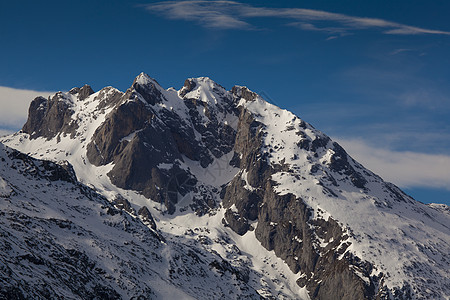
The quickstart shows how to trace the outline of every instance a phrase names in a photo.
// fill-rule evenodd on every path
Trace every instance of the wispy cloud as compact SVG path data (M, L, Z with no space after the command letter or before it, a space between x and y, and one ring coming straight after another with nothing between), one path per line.
M412 152L400 152L373 146L360 139L335 139L345 148L350 155L366 167L382 177L384 179L404 188L426 187L427 188L440 188L450 190L450 156Z
M167 18L180 20L193 21L207 28L226 29L242 29L247 30L256 29L256 27L250 23L249 19L254 18L278 18L290 20L287 25L294 26L302 30L322 31L331 34L348 34L355 30L374 29L380 30L386 34L404 35L429 34L450 35L450 32L423 28L407 25L376 18L365 18L317 10L297 8L276 8L258 7L234 1L167 1L144 5L148 11L161 14Z
M11 133L9 132L14 131L22 127L26 120L28 111L28 107L30 103L34 98L38 96L42 96L46 97L53 92L43 92L30 90L16 89L13 88L0 86L0 134Z
M145 5L145 8L149 11L157 13L161 13L166 17L170 19L174 19L190 21L194 21L205 27L223 29L251 29L254 27L243 20L242 15L238 13L242 7L248 7L237 2L227 1L168 1L166 2L161 2Z
M401 48L402 49L397 49L391 52L390 55L396 55L402 53L408 52L412 52L415 51L411 49L407 49Z
M450 109L450 98L441 91L437 89L433 89L429 88L420 87L405 92L399 95L399 99L404 106L411 107L416 106L425 109L430 109L434 110L441 109Z
M14 131L6 129L4 129L0 128L0 137L8 135L14 133Z
M340 27L318 27L315 25L310 23L300 22L293 22L286 25L294 27L307 31L315 31L327 33L329 34L341 36L348 35L349 33L347 29ZM334 39L337 36L333 36Z

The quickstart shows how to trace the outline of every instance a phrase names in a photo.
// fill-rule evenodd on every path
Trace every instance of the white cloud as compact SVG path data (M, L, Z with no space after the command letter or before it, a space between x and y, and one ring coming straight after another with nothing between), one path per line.
M168 1L145 5L145 8L150 11L162 13L167 17L171 19L179 19L189 21L196 21L205 27L225 29L249 29L253 27L250 24L240 19L239 14L235 14L243 4L230 1Z
M351 31L367 29L380 29L386 34L406 35L425 34L429 34L450 35L450 32L436 30L432 30L398 23L376 18L364 18L317 10L297 8L274 8L258 7L234 1L167 1L144 5L148 11L162 14L166 17L172 19L177 19L196 22L205 27L221 29L256 29L245 19L254 18L277 18L288 19L291 21L288 25L296 24L299 29L306 30L320 31L335 34L336 32L349 34ZM333 24L333 26L319 26L324 22L328 22Z
M401 187L407 188L416 187L439 188L450 190L450 156L446 155L431 154L412 152L399 152L372 146L362 140L350 139L341 139L337 138L336 141L344 147L351 156L366 167L382 177L384 180L389 181Z
M14 133L14 131L0 128L0 137L8 135Z
M306 31L315 31L324 32L330 34L337 34L341 36L349 34L345 28L333 27L317 27L317 26L310 23L298 22L293 22L286 25L292 26Z
M0 134L5 133L9 133L18 129L22 127L25 122L27 118L29 104L35 97L40 96L48 97L53 92L46 92L29 90L15 89L13 88L0 86Z

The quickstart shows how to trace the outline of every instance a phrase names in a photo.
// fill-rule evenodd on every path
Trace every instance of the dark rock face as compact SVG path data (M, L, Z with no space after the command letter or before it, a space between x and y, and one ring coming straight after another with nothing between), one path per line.
M44 137L48 139L51 139L59 134L74 134L75 129L78 127L77 123L71 118L73 111L71 108L70 100L66 98L64 94L58 93L52 98L48 100L42 97L38 97L32 101L30 105L28 119L22 129L23 132L30 134L30 138Z
M195 138L194 128L189 125L179 116L175 113L168 110L164 110L160 112L160 120L163 120L164 125L163 126L167 132L168 137L172 139L180 155L184 155L188 158L195 161L199 161L202 166L205 167L211 163L213 159L208 150L203 144L199 143Z
M223 222L241 236L251 229L249 221L258 220L258 224L255 230L256 237L267 250L273 250L277 256L283 259L294 273L300 271L307 275L298 280L298 284L307 288L312 299L372 299L374 295L374 287L377 283L374 278L368 285L359 277L355 273L352 268L357 268L366 278L370 278L371 266L367 266L363 269L349 257L339 260L339 256L344 253L348 245L338 246L347 239L338 223L333 220L311 219L311 211L302 200L290 194L280 196L274 192L274 184L270 179L271 175L283 170L290 170L287 166L270 166L267 161L268 154L261 151L262 137L260 129L263 125L254 120L250 113L242 110L240 114L238 130L233 150L241 156L239 167L246 172L246 181L240 176L236 176L225 188L223 192L223 204L226 210ZM336 151L331 161L334 171L342 173L356 179L363 178L348 162L347 154L339 146L335 144ZM302 139L300 147L314 154L320 148L325 148L331 139L324 137L318 137L313 141ZM319 240L328 242L324 249L319 246ZM355 186L364 184L363 180L356 182ZM229 209L234 205L235 210Z
M244 282L248 282L249 280L249 276L248 271L244 270L241 270L237 268L232 266L228 261L224 260L220 261L215 260L209 264L210 267L216 270L220 273L223 274L227 272L228 272L237 277L235 278Z
M45 115L47 111L48 101L43 97L39 96L32 101L29 108L28 115L28 120L24 125L22 129L25 133L29 133L33 137L39 136L34 132L40 132L42 129L42 124L44 120Z
M32 176L45 178L51 181L64 181L72 183L78 182L76 176L72 166L66 161L61 162L57 164L53 162L45 160L41 161L37 161L29 156L18 151L11 151L8 155L10 158L21 164L27 168L27 173ZM18 167L13 164L14 169Z
M247 219L239 214L235 212L230 209L227 209L225 213L225 219L222 221L224 225L228 226L239 235L243 235L249 230L250 226Z
M121 209L131 214L135 214L135 210L132 207L130 202L122 196L121 195L117 195L113 202L112 202L116 208Z
M168 170L158 168L159 164L164 163L173 164L176 159L182 159L177 142L166 125L155 115L153 110L140 101L128 101L113 110L106 120L96 131L87 149L87 155L90 162L96 165L104 165L114 161L114 167L108 174L113 184L122 188L142 191L143 195L155 201L166 204L167 208L170 213L174 212L177 199L171 196L168 185L172 177L184 175L187 179L191 177L187 172L174 166ZM175 197L179 191L183 196L187 191L180 186L175 188Z
M145 74L140 74L134 81L132 85L132 89L133 89L144 98L146 102L151 105L155 105L155 104L163 101L163 96L158 89L159 85L156 81Z
M196 82L195 84L194 80L186 79L184 83L183 87L180 93L180 96L183 97L188 93L192 91L196 86Z
M156 224L150 212L146 206L143 206L138 212L138 213L142 218L144 222L149 223L151 228L154 230L156 230Z
M242 98L246 100L247 101L254 101L257 97L258 95L245 87L234 86L231 90L231 93L237 98Z
M81 100L83 100L90 96L90 95L94 93L93 89L88 85L84 85L83 87L79 88L74 88L69 91L70 94L74 95L78 94L78 98Z
M351 166L349 162L349 157L345 151L338 143L334 142L333 145L335 153L331 157L330 169L336 172L347 175L350 179L350 180L355 186L359 188L364 189L367 181L364 177Z
M217 118L216 112L208 110L208 106L206 103L192 99L185 99L185 103L189 110L189 113L193 122L194 129L202 135L202 141L206 148L210 150L213 155L217 158L231 151L232 150L235 137L235 132L233 128L226 124L222 124ZM205 124L198 110L204 110L208 120ZM207 155L205 152L203 155Z
M113 95L117 99L108 100L108 103L115 103L115 107L100 126L96 130L87 148L87 157L91 163L98 166L113 163L114 167L108 174L112 183L119 187L141 191L143 195L157 202L165 204L169 213L174 213L178 195L183 195L195 189L196 180L189 172L179 167L176 161L183 161L184 156L195 161L199 161L202 167L206 167L213 161L214 157L219 157L231 151L235 137L235 130L230 126L221 122L218 118L217 113L232 113L232 99L226 99L225 104L213 109L206 103L193 99L184 99L189 119L184 119L175 112L166 108L160 108L157 104L167 102L157 82L142 73L134 82L131 88L117 100L118 95ZM207 200L199 206L199 199L194 199L197 207L214 207L213 202ZM174 165L169 168L160 168L160 164ZM196 86L194 82L189 81L191 89ZM205 117L199 114L200 109L205 111ZM195 130L200 136L200 141L196 136ZM223 93L218 86L217 93Z
M89 85L85 85L80 89L79 96L80 100L83 100L90 96L90 95L94 93L94 91Z
M261 241L262 245L269 250L274 250L277 255L286 261L292 271L296 273L300 270L307 273L312 272L319 256L313 245L312 233L308 227L308 221L311 214L302 202L296 202L294 195L289 195L279 196L272 192L267 192L263 202L260 207L258 218L258 225L255 232L257 239Z
M122 139L141 128L147 123L151 121L153 114L145 108L144 102L132 102L130 101L119 106L112 112L96 131L87 149L87 157L91 163L98 166L107 164L113 161L115 155L119 153L129 142Z
M68 96L63 93L59 92L52 97L47 99L40 97L35 98L30 105L27 121L23 127L22 131L29 134L31 139L43 137L49 140L60 134L66 135L69 134L71 138L75 138L75 133L79 126L76 120L73 119L73 100ZM85 85L80 88L74 88L69 91L69 95L73 95L82 101L94 93L92 89L89 85Z
M242 158L239 165L241 169L246 171L247 181L250 187L258 187L269 176L268 169L263 157L260 152L262 135L259 129L263 125L254 120L250 113L243 109L240 114L238 128L234 145L234 151L241 154ZM229 226L240 235L244 235L249 228L248 221L253 221L257 219L258 210L263 194L263 190L256 191L251 191L245 188L245 182L241 177L237 176L226 187L223 199L223 204L226 209L235 204L238 213L227 210L225 218Z
M236 201L235 206L239 212L234 212L228 209L225 214L225 224L241 235L245 234L250 228L248 221L254 213L251 209L256 207L258 224L255 230L256 237L267 250L274 250L275 254L286 262L294 273L301 272L307 274L304 278L299 279L298 284L313 292L312 299L372 299L376 282L372 282L368 285L352 271L356 264L346 256L342 260L337 259L346 249L348 245L339 247L347 238L338 224L331 218L327 221L320 219L311 221L311 212L304 202L291 194L280 196L273 191L273 183L268 179L261 198L255 193L247 191L240 185L232 183L228 186L224 201ZM367 264L366 269L357 268L366 278L370 278L371 266ZM329 243L323 248L318 245L320 239Z

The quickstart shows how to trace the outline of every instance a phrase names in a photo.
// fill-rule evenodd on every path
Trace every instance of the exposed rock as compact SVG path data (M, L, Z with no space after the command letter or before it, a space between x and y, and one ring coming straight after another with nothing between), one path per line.
M57 164L60 166L68 173L69 177L70 178L67 178L68 177L64 175L62 178L66 178L65 181L69 181L74 182L78 181L76 174L72 165L66 160L62 160L64 161L59 161Z
M122 209L131 214L134 214L135 212L131 205L131 204L127 199L120 195L119 195L114 199L113 203L118 209Z
M39 163L34 159L27 155L18 151L12 151L7 155L12 159L17 160L21 164L27 167L28 174L38 177L43 177L51 181L56 181L60 180L72 183L78 182L76 176L72 166L66 161L61 162L61 165L50 161L44 160L40 161ZM12 167L16 167L14 163Z
M89 144L87 150L87 157L91 163L98 166L107 164L113 161L115 155L120 154L121 150L129 144L129 141L124 138L140 129L151 121L154 115L145 107L144 103L137 101L129 101L115 108L107 118L95 132L91 142Z
M230 209L227 209L225 213L225 217L224 224L228 226L239 235L243 235L249 230L250 226L247 219L239 214L239 213L235 212Z
M30 105L28 119L22 129L23 132L30 134L30 138L33 139L39 137L43 137L49 140L59 134L69 134L74 135L75 131L78 127L77 123L71 118L73 111L71 108L71 100L66 98L66 96L62 93L57 93L51 99L47 99L40 97L35 98Z
M194 80L190 79L186 79L184 83L184 85L180 92L180 96L183 97L188 93L192 91L196 86L196 84Z
M101 110L106 108L109 107L115 107L121 103L123 99L123 93L112 87L106 87L101 90L100 90L98 94L93 100L99 102L97 106L97 108Z
M150 78L147 74L142 73L133 81L132 87L135 91L141 95L141 96L148 104L153 105L162 101L163 101L163 96L159 90L160 86L154 79Z
M156 230L157 227L152 215L146 206L144 206L139 209L138 213L142 218L144 222L148 223L153 230Z
M80 89L79 94L79 99L82 100L86 99L88 97L95 92L94 91L89 85L85 85Z
M291 194L281 196L275 193L273 184L269 178L284 166L269 166L265 153L261 153L262 134L260 129L262 125L254 120L248 112L242 109L234 150L241 155L240 164L241 169L246 170L246 182L238 175L226 186L223 198L223 206L229 209L233 204L237 211L226 209L224 223L240 235L245 234L250 228L248 220L259 220L255 232L256 237L267 250L274 250L275 254L286 262L294 273L301 272L310 275L299 281L299 286L306 286L308 290L313 291L312 299L336 299L336 295L341 295L341 299L365 299L373 295L373 281L370 287L350 269L351 262L345 260L337 261L336 247L345 239L343 231L333 219L310 222L311 212L302 200ZM321 148L325 148L330 140L326 138L317 137L313 142L306 142L299 147L306 150L314 152ZM347 170L348 175L357 178L354 170L346 160L340 170ZM325 249L320 249L317 245L317 238L332 242ZM370 272L365 272L365 276L370 279Z
M88 85L84 85L83 87L79 88L74 88L69 91L70 94L75 95L79 94L78 95L79 100L84 100L94 93L93 89Z
M258 95L255 93L251 91L246 87L236 86L235 86L231 89L231 93L236 96L235 97L244 99L247 101L254 101L257 97Z
M242 280L244 282L248 282L249 280L249 275L248 271L244 270L240 270L232 266L231 266L229 262L225 260L219 261L215 260L209 264L211 268L213 268L222 273L226 272L230 272L231 274L235 275L238 280Z
M349 157L345 151L338 143L334 142L333 147L335 153L331 156L330 169L336 172L344 174L348 176L353 184L357 187L363 189L368 181L364 177L351 166L349 162Z

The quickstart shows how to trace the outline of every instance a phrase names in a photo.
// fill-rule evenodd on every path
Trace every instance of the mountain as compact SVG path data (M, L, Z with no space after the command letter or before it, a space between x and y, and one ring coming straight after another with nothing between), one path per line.
M63 162L59 164L48 161L37 160L2 145L0 151L1 168L0 187L0 299L152 299L159 298L172 299L176 298L187 299L200 298L204 299L237 298L258 298L262 290L267 294L278 294L273 284L249 283L250 279L263 278L263 274L249 268L249 259L241 254L237 248L227 244L228 235L217 236L214 241L226 249L227 259L208 247L213 243L203 227L196 228L191 234L188 228L183 233L162 234L157 228L153 218L146 208L135 211L125 198L117 198L112 202L92 189L78 182L69 164ZM280 292L285 298L293 295ZM258 293L255 288L262 289Z
M10 228L21 228L21 232L2 237L2 242L16 245L4 270L11 269L15 277L4 271L0 280L12 291L26 297L33 297L30 287L45 283L51 296L91 298L172 298L176 296L215 299L259 298L276 299L448 299L450 294L450 215L448 206L424 204L416 201L351 158L339 144L290 112L276 107L245 87L237 86L228 91L207 77L187 79L180 90L162 88L157 81L142 72L125 93L109 86L95 93L88 85L46 98L38 97L32 101L27 122L20 132L1 139L7 162L12 158L69 170L71 182L53 181L31 168L3 167L2 174L7 215L1 217ZM88 274L87 270L93 274L84 279L84 294L77 294L62 278L76 278L77 274ZM58 247L60 261L25 242L33 236L34 244L46 243L46 248ZM52 225L51 219L66 220L79 230L70 230ZM35 281L25 276L21 268L24 260ZM23 215L27 225L14 224L17 215ZM70 256L70 248L78 251L75 258ZM55 272L64 273L54 278L46 276ZM45 227L44 243L38 236ZM34 182L25 181L31 171ZM32 261L20 258L24 255L33 257ZM33 191L35 186L48 194Z

